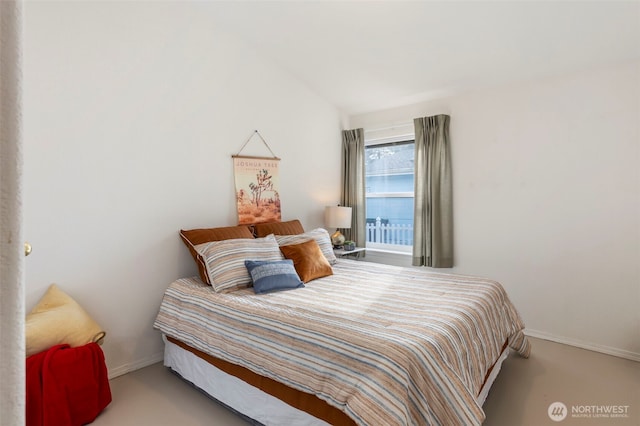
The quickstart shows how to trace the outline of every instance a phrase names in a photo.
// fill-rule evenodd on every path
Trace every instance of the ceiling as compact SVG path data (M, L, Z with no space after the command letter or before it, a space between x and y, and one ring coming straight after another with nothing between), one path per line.
M355 114L414 103L475 89L599 67L640 58L640 1L620 2L609 1L581 2L576 1L500 2L472 1L411 1L384 1L303 1L215 2L210 4L214 21L303 82L346 114Z

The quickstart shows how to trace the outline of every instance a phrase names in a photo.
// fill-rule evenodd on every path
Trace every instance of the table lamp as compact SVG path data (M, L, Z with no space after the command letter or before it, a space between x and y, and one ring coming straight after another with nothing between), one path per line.
M346 229L350 229L351 225L352 211L352 207L334 206L327 206L325 209L325 223L328 228L334 228L337 230L331 236L331 241L334 247L340 247L345 243L345 238L338 228Z

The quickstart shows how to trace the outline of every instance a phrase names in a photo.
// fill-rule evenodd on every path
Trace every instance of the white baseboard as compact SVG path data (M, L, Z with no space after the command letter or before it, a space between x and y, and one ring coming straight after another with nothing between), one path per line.
M108 374L110 380L114 378L125 374L148 366L154 364L163 360L165 352L161 351L150 356L132 363L127 364L112 368L109 368Z
M640 353L633 352L617 348L590 343L565 337L557 336L537 330L525 329L525 335L551 341L576 347L622 358L638 362L640 362Z

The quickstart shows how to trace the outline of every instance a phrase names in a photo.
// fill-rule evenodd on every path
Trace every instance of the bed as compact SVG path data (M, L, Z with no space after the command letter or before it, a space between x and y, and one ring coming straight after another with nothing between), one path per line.
M502 286L489 279L432 272L424 268L405 268L332 257L324 239L326 231L314 231L289 237L263 237L238 243L239 239L196 244L203 270L210 272L211 286L200 277L178 279L166 289L154 326L165 338L165 365L222 403L261 424L340 425L481 424L484 419L482 403L510 348L527 358L531 347L523 333L524 325ZM330 265L330 272L285 291L272 291L262 294L246 284L217 289L222 274L243 274L238 265L246 259L270 255L273 247L296 246L306 238L314 241L315 255ZM234 246L227 256L220 256L221 244ZM260 250L245 249L246 244L260 246ZM266 251L261 240L268 241L272 248ZM212 249L207 253L202 244Z

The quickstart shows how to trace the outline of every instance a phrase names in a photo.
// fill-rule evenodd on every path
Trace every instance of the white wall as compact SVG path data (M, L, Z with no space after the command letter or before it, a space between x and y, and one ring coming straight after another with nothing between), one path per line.
M178 234L180 228L223 226L236 224L232 157L256 128L282 160L280 174L283 220L299 218L307 229L322 225L323 206L339 201L341 115L336 109L237 40L216 28L210 21L207 3L151 2L28 2L25 6L24 120L25 160L25 234L35 250L27 260L27 310L31 308L53 281L80 302L106 330L105 356L112 376L160 359L162 346L159 334L151 328L164 290L173 279L198 273ZM256 138L243 154L269 155Z
M378 128L409 121L416 117L445 113L451 115L452 160L453 164L455 272L492 277L502 282L522 315L531 334L640 360L640 118L640 61L614 67L512 86L485 90L432 102L350 117L350 127Z

